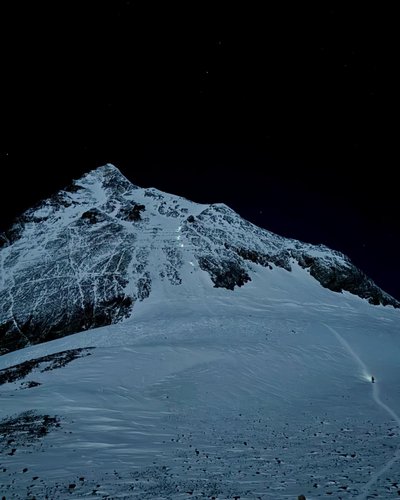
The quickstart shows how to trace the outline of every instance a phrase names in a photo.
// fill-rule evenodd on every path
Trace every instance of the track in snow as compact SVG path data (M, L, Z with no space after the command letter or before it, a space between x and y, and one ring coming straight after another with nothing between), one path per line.
M373 474L370 479L365 485L362 491L357 498L360 500L366 499L369 491L383 473L390 469L394 463L400 459L400 448L398 448L391 460L390 460ZM344 338L334 329L330 326L324 323L324 326L335 335L338 340L349 354L353 357L359 366L364 377L370 378L369 371L364 363ZM386 411L400 428L400 418L398 414L381 400L379 393L379 386L376 382L372 384L372 396L377 405Z

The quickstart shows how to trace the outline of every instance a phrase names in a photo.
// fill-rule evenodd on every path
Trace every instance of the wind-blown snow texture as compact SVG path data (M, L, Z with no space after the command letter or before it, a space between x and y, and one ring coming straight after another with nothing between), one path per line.
M142 189L133 185L112 165L108 164L88 173L69 187L24 213L8 232L0 237L0 353L6 353L25 346L59 338L72 333L118 322L135 314L137 301L147 300L155 287L165 284L187 287L220 287L232 290L252 280L259 264L271 270L277 267L290 271L294 263L298 263L325 287L338 292L346 290L365 298L374 304L390 304L399 308L399 303L381 290L342 254L322 246L315 246L284 238L250 224L223 204L202 205L153 189Z
M339 253L279 237L250 224L223 205L201 206L157 191L134 188L113 166L106 166L88 174L71 188L26 214L7 236L1 254L2 306L5 310L3 350L36 343L0 356L0 498L174 499L258 499L267 500L332 498L337 499L398 498L400 491L400 336L400 309L374 304L348 291L339 294L320 285L321 280L335 290L349 283L374 301L392 302ZM75 327L83 331L72 334Z
M301 493L308 499L325 498L343 499L398 498L400 470L400 371L399 309L373 305L349 293L337 294L322 287L295 263L291 273L281 268L270 270L259 266L253 280L233 293L221 288L190 290L169 283L155 291L152 299L138 303L135 316L119 324L93 329L0 356L0 459L0 495L14 499L36 498L177 499L229 499L296 500Z

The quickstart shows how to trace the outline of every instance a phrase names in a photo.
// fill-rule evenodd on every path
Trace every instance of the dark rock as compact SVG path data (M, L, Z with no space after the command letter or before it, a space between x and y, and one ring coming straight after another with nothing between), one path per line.
M115 166L108 164L100 168L103 174L102 181L102 185L104 189L120 194L133 188L137 189L136 185L135 187Z
M286 269L287 271L291 271L290 261L291 255L289 251L285 250L280 252L276 254L263 254L259 252L253 250L242 248L237 248L233 250L242 258L269 268L272 269L270 263L282 268Z
M255 263L260 264L266 267L269 265L269 257L258 252L252 250L241 248L236 249L236 251L239 256L246 260L248 260Z
M80 190L84 189L83 187L78 184L74 182L70 183L72 184L67 185L64 189L64 191L71 193L75 193L79 191Z
M66 302L59 304L58 314L50 317L46 314L30 314L22 324L15 321L8 321L0 326L0 353L3 354L24 347L29 344L35 344L63 337L69 334L93 328L111 324L129 316L133 306L133 299L129 296L117 294L94 304L90 299L80 304L75 302L70 304ZM114 281L118 283L118 277Z
M73 205L73 203L65 191L63 191L63 190L59 192L50 197L47 201L48 204L57 208L62 207L66 208L72 205Z
M199 257L199 265L201 269L208 272L216 288L224 288L234 290L234 286L242 286L247 282L251 280L245 269L243 269L236 261L218 261L212 256L207 257Z
M320 282L322 286L336 292L347 291L367 300L374 305L391 305L395 307L400 307L400 303L395 299L384 292L367 277L362 271L352 264L350 260L344 256L342 263L337 261L334 264L315 257L303 254L299 256L295 254L298 259L299 265L310 270L310 275Z
M283 250L275 255L271 255L270 257L270 261L278 267L280 267L288 271L292 270L290 263L291 255L289 251L287 250Z
M18 445L28 446L48 434L52 428L54 428L59 421L59 418L55 416L41 415L34 411L28 411L19 414L13 417L6 418L0 421L0 452L4 452L8 447L8 442L10 439ZM12 448L8 455L14 455L17 450L16 448Z
M95 224L106 221L106 216L101 211L96 208L92 208L81 215L81 219L87 221L91 224Z
M148 297L149 297L151 290L151 281L149 273L145 273L142 278L141 277L138 281L138 296L139 300L143 300Z
M92 346L88 348L79 348L70 350L62 351L58 353L52 354L37 358L32 359L10 367L0 370L0 385L17 381L23 379L35 369L39 369L41 364L46 364L46 366L39 371L44 372L65 366L75 359L91 355ZM30 381L25 383L32 387L40 384L36 382Z
M41 385L41 383L34 381L26 381L21 383L21 387L22 389L26 389L36 387Z
M136 222L141 220L141 213L146 210L145 209L145 205L141 204L132 203L128 205L121 208L117 216L121 219L128 221L131 221Z

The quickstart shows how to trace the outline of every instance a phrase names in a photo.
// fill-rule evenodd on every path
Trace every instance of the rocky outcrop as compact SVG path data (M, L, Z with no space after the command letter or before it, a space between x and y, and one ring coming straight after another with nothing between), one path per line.
M18 451L20 447L28 447L45 437L49 432L61 426L59 417L45 414L40 414L34 410L29 410L16 415L0 420L0 454L13 456ZM29 468L23 468L22 473L27 472Z
M210 273L214 286L231 289L235 286L241 286L251 279L251 271L246 263L251 262L270 269L274 266L290 271L295 262L305 269L309 269L310 275L324 287L336 292L347 291L366 299L372 304L390 305L399 309L400 302L383 291L344 255L322 245L316 246L284 238L259 228L241 218L225 205L211 205L196 218L192 216L186 220L184 228L193 245L199 245L202 238L206 240L203 244L208 251L217 248L218 259L214 256L198 257L200 267ZM231 278L226 278L226 274L231 274ZM231 267L231 272L227 271Z
M9 367L5 369L0 370L0 385L11 383L24 379L35 370L43 373L44 372L49 371L63 367L70 363L73 360L91 355L90 351L95 348L92 347L88 348L84 348L72 349L32 359ZM41 385L36 383L32 386Z
M389 295L384 292L369 278L345 257L346 264L337 263L335 266L329 266L323 261L307 255L300 255L297 260L301 266L310 270L310 275L319 281L324 287L336 292L347 291L360 297L367 299L372 305L391 305L394 307L399 307L399 302Z
M251 279L246 270L242 267L238 261L217 260L211 256L206 257L199 257L199 265L201 269L209 273L215 287L220 288L225 288L233 291L235 286L242 286Z

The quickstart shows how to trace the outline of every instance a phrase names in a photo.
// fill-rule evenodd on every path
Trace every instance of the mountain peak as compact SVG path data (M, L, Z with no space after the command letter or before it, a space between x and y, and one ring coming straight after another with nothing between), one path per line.
M115 172L119 173L119 174L123 175L121 172L114 164L110 163L107 163L94 169L96 171Z
M119 190L123 189L136 188L121 172L117 167L110 163L108 163L92 170L85 174L79 179L73 182L73 186L85 187L91 189L97 184L101 188L113 188Z
M118 168L114 165L110 163L107 163L92 170L84 174L83 178L88 177L94 177L92 176L99 178L120 177L124 179L126 179L126 178Z
M9 231L0 236L0 353L81 331L117 322L134 315L139 303L153 299L168 301L173 296L191 296L208 293L211 288L219 288L231 293L265 274L267 278L277 269L289 274L298 267L305 289L316 280L324 287L335 292L348 291L375 304L399 306L398 302L380 289L342 254L322 246L316 246L281 237L248 222L223 203L203 205L152 188L144 189L134 185L113 165L107 164L89 172L68 187L24 213ZM258 293L268 295L271 291L263 286Z

